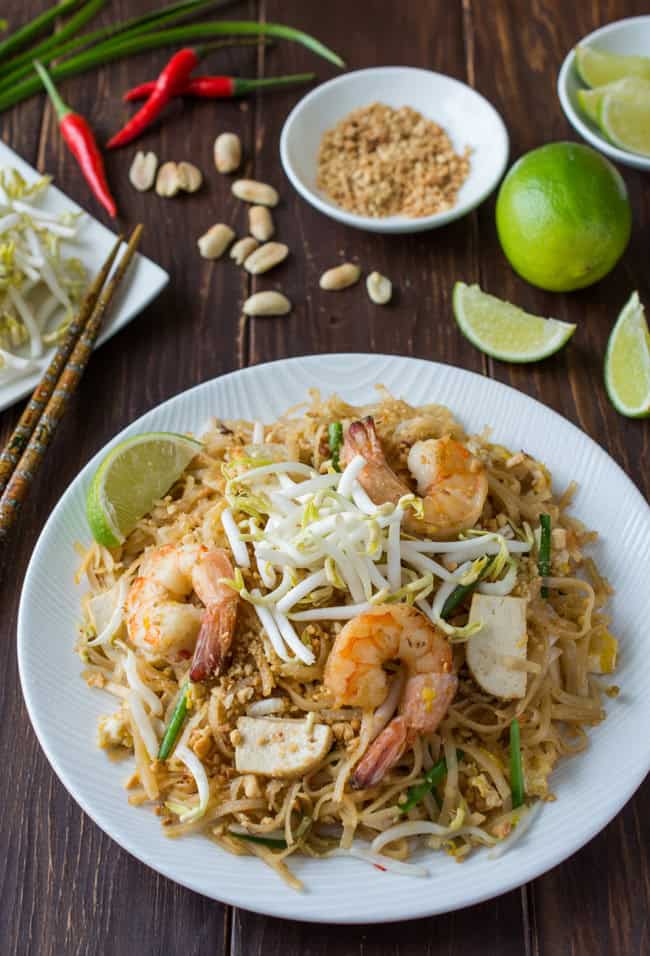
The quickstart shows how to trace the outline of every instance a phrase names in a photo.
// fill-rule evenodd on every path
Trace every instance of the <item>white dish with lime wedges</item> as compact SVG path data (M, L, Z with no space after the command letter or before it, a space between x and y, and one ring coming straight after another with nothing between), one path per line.
M563 111L571 124L580 135L598 149L619 162L643 170L650 170L650 16L645 15L611 23L584 37L567 55L560 70L557 88Z
M20 676L29 714L41 745L64 785L93 820L125 849L162 874L204 895L249 909L287 918L331 922L373 922L421 917L467 906L509 890L563 861L596 834L628 800L650 767L650 743L638 730L650 722L650 660L638 631L650 617L650 595L645 585L650 554L650 510L637 489L606 453L575 426L534 400L495 381L448 366L403 357L345 354L288 359L239 371L201 385L157 407L119 435L89 463L65 493L39 539L26 576L19 613L18 646ZM113 708L103 691L91 690L78 677L83 665L75 653L81 588L74 580L80 559L74 545L91 541L86 508L98 536L119 541L146 500L177 475L195 449L192 439L212 416L271 421L304 398L310 386L337 393L356 405L370 401L378 382L414 404L437 401L452 407L470 433L490 424L510 448L522 448L548 465L559 487L577 481L575 516L600 529L594 555L603 573L617 585L611 609L621 641L619 680L623 692L608 719L590 733L590 747L580 760L562 764L552 780L559 800L545 805L537 824L496 864L485 854L472 855L461 867L447 857L436 859L428 880L383 873L354 858L301 859L296 871L310 892L291 893L270 869L260 867L254 856L230 856L197 834L173 841L162 836L157 815L134 812L125 802L123 787L129 762L110 762L96 744L94 729L99 717ZM482 349L504 352L504 341L485 337L485 315L504 322L506 345L522 347L516 330L527 317L480 299L478 291L462 286L456 290L457 316ZM527 333L543 351L568 330L538 319ZM621 342L640 333L638 308L632 302L626 321L621 317Z

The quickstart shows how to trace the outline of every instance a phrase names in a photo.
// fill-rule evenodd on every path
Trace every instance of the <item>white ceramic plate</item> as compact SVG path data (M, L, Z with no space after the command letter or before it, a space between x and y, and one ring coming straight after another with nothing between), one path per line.
M300 100L286 120L281 134L280 151L283 166L288 177L299 193L318 210L347 225L375 232L404 233L423 231L443 225L464 215L484 200L495 188L504 171L508 155L508 135L501 117L486 99L466 84L445 75L425 70L405 67L381 67L346 73L318 87ZM459 192L456 205L451 210L420 218L398 216L375 218L352 214L336 205L316 186L318 149L323 134L351 111L378 101L393 107L410 106L445 129L457 154L470 146L470 172Z
M613 159L626 165L643 170L650 170L650 158L623 150L613 145L601 132L596 124L586 117L578 102L577 91L585 86L579 77L575 64L575 54L573 48L567 55L560 70L557 87L562 108L567 118L576 131L590 143ZM603 51L616 54L650 56L650 15L624 19L608 24L579 40L580 45L592 46Z
M111 308L107 323L98 339L99 346L118 331L144 309L161 291L169 281L168 273L145 256L136 254L123 288L119 291ZM90 277L94 276L100 269L115 241L116 235L51 184L46 195L39 202L39 208L58 214L66 212L83 212L83 220L76 239L61 246L65 254L78 257L83 263ZM0 386L0 412L34 390L51 356L51 349L39 361L40 371ZM40 178L40 174L0 140L0 168L15 167L29 183ZM19 354L28 356L28 350L24 348L18 350Z
M307 887L303 894L289 890L274 873L255 858L233 857L199 836L173 841L164 838L158 819L149 809L129 807L122 785L130 767L110 762L95 744L97 717L115 710L115 699L87 687L79 676L82 666L74 651L80 592L72 580L78 560L73 543L90 539L83 512L86 490L104 450L89 463L63 496L40 537L27 572L19 611L18 646L20 675L28 711L41 744L56 773L79 804L122 847L164 875L207 896L249 909L281 917L337 923L376 922L422 917L463 907L505 892L555 866L593 837L629 799L650 768L650 695L650 656L647 652L650 605L647 570L650 565L650 510L638 490L601 448L566 420L524 395L482 376L427 361L378 355L328 355L284 360L243 370L203 384L154 409L115 438L111 445L131 434L147 430L199 430L210 415L271 419L305 397L309 387L318 386L325 395L335 390L352 403L368 402L378 381L415 404L436 401L448 404L471 431L493 425L495 438L515 449L523 447L549 464L559 489L575 478L581 484L574 512L602 534L594 553L601 568L618 590L612 604L616 633L621 637L620 698L609 704L609 718L592 732L589 752L562 764L552 780L558 801L545 806L527 835L496 862L478 850L461 867L444 854L422 853L432 875L423 880L382 873L354 859L300 860L290 863Z

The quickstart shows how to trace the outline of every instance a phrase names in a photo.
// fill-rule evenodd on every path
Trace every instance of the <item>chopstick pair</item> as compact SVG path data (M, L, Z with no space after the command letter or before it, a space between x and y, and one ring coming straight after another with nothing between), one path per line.
M76 390L88 362L107 310L131 262L140 240L143 226L140 224L133 230L126 249L110 281L105 284L124 237L120 235L83 301L63 340L56 351L24 410L18 423L0 455L0 541L5 539L29 491L57 427L67 409L69 400Z

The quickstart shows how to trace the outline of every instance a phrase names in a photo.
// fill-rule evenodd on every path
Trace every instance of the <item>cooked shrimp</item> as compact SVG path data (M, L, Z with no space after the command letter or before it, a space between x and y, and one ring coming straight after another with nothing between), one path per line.
M335 706L354 706L373 711L384 702L388 692L388 676L382 665L390 660L400 660L406 669L407 676L399 706L399 712L373 742L358 765L352 779L353 787L364 788L374 786L412 743L418 734L434 732L445 716L457 688L457 677L452 674L452 651L446 638L417 608L404 604L378 606L348 622L337 637L326 664L324 683L335 699Z
M228 554L220 549L211 550L197 545L165 545L148 552L140 567L140 574L131 585L126 602L127 629L131 642L150 656L176 660L194 654L190 675L192 680L200 681L216 674L230 646L234 632L239 597L235 591L220 582L224 578L231 578L234 573ZM202 609L187 601L193 592L203 604Z
M408 457L408 467L417 484L423 507L422 520L410 512L404 518L404 528L413 533L423 533L440 538L451 537L473 526L480 517L488 490L484 465L458 441L447 435L441 438L418 441L411 448ZM359 475L359 482L375 504L390 502L396 505L400 498L412 492L407 484L396 476L386 461L372 418L368 417L349 426L344 440L343 459L347 463L360 453L368 463Z

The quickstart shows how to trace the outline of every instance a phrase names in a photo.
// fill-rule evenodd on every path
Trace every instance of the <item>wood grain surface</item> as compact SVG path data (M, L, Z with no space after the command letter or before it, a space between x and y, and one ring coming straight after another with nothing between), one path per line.
M465 219L438 231L411 237L365 235L327 220L295 195L280 168L277 145L282 124L299 93L283 92L239 102L173 104L164 121L138 143L165 159L189 159L204 169L207 184L199 193L169 201L133 191L126 176L134 148L110 154L106 167L126 224L144 221L143 251L172 272L172 282L160 298L95 356L0 562L3 640L0 644L0 807L0 953L45 956L175 956L199 954L349 956L430 954L434 956L629 956L650 953L649 902L650 789L646 783L616 819L575 857L518 891L449 916L381 927L321 927L266 918L208 901L167 881L123 852L84 815L51 772L29 724L18 682L15 647L17 605L28 559L47 516L77 471L113 434L154 405L188 387L241 366L304 353L355 350L404 354L444 361L498 378L537 398L575 422L609 451L647 495L650 484L649 425L622 419L609 405L602 384L602 357L612 321L633 287L650 303L648 260L650 194L643 173L622 168L634 206L634 233L627 253L612 274L592 288L569 295L547 294L524 283L510 269L496 241L493 199ZM561 112L554 85L565 52L584 34L608 21L648 11L642 0L585 0L576 4L547 0L332 0L251 0L230 5L227 18L265 18L304 28L341 53L352 68L404 63L445 72L475 86L502 112L511 135L511 157L550 140L576 139ZM237 131L245 144L247 173L276 185L284 198L275 215L278 237L289 242L291 258L267 277L253 279L229 263L207 264L197 256L195 238L216 221L227 221L243 232L245 211L230 195L230 180L213 172L212 142L225 129ZM536 312L580 323L572 346L541 365L516 367L485 359L460 336L449 312L454 280L479 281L484 288ZM62 143L45 100L38 96L0 117L0 136L28 161L53 174L59 187L105 221ZM125 88L155 75L168 56L161 50L62 83L64 96L92 121L104 141L130 113L119 97ZM248 76L315 70L322 81L335 71L299 46L284 43L262 50L252 48L215 52L209 62L214 71ZM334 295L318 290L320 272L346 258L391 276L398 293L386 310L373 306L359 288ZM240 303L253 289L282 287L296 305L290 318L241 321ZM96 23L106 23L154 8L154 0L110 0ZM18 23L44 9L44 0L5 0L0 13ZM0 416L0 440L4 440L19 416L20 405Z

